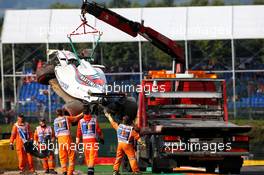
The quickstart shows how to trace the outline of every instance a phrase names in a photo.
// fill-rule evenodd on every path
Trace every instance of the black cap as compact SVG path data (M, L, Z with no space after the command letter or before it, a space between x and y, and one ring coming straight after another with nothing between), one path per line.
M17 117L24 118L24 115L25 114L21 113L17 115L19 116Z
M45 118L43 117L42 116L39 120L39 122L46 122Z
M56 115L59 116L65 115L64 114L64 113L63 109L59 108L56 110Z

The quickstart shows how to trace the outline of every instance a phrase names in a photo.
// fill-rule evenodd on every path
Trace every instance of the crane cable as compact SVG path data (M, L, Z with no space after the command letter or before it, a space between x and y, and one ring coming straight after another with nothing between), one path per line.
M95 51L96 47L97 47L103 33L98 30L90 25L88 23L84 15L82 15L81 21L83 22L71 33L67 35L68 39L69 39L70 45L74 54L77 59L80 65L80 59L77 52L72 40L71 36L78 35L93 34L98 34L98 37L96 41L95 45L92 50L92 52L88 58L86 59L89 61L94 61L94 58L93 58ZM90 28L94 31L86 31L86 27ZM83 32L78 32L78 31L82 26L83 28Z

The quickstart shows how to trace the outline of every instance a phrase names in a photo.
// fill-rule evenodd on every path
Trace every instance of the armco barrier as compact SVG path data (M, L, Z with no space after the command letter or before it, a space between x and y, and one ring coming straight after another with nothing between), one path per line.
M10 150L9 147L9 139L3 139L5 140L0 140L0 169L3 170L12 170L17 169L18 165L18 161L16 151L14 150Z

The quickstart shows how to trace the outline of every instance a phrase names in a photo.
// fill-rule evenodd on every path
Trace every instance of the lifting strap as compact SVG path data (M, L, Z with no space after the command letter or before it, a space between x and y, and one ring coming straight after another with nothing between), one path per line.
M69 40L70 44L71 47L78 62L80 63L80 59L73 43L71 36L79 35L92 34L98 34L98 37L94 46L92 50L92 52L88 58L88 61L92 61L94 60L93 55L94 57L95 50L101 38L102 32L101 32L95 28L88 24L87 20L86 19L84 15L81 20L82 22L74 31L67 36ZM83 27L83 31L79 32L79 31L81 27ZM92 29L92 31L87 31L87 27L88 28Z

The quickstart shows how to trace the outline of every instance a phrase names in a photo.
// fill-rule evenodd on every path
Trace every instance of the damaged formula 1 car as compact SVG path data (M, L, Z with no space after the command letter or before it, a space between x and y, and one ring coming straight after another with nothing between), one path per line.
M37 70L37 81L42 84L49 85L55 91L58 96L62 97L65 102L64 109L68 114L73 116L78 114L82 112L84 107L84 103L90 103L97 104L97 106L102 106L115 113L120 116L124 115L128 115L133 121L136 117L137 107L136 100L131 97L127 97L123 94L111 94L106 93L106 86L107 84L105 75L103 71L104 66L100 65L91 65L87 60L83 58L79 58L73 53L69 51L61 50L50 50L48 54L49 54L50 61Z

